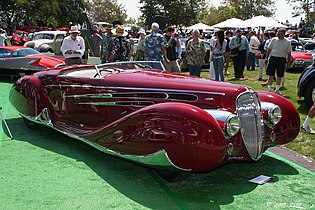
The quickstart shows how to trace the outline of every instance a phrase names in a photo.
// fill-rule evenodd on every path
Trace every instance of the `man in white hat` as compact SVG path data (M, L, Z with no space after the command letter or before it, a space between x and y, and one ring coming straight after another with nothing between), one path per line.
M139 39L137 48L135 57L135 61L144 61L144 57L145 45L145 37L146 33L144 29L140 29L138 33L139 35Z
M82 64L82 56L84 55L85 49L85 44L84 39L80 36L78 35L79 33L77 26L71 26L70 30L69 31L70 35L64 38L61 48L61 51L66 59L66 65Z
M115 37L114 41L113 42L111 53L109 58L109 62L129 61L131 49L131 47L129 39L126 36L129 34L124 30L124 26L122 25L118 25L114 28L116 29L112 29L112 32Z

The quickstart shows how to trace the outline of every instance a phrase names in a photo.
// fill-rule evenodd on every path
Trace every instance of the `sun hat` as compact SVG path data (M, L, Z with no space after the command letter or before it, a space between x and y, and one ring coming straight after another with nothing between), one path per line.
M140 29L138 33L138 34L142 34L140 33L145 34L146 34L146 33L144 29Z
M212 31L215 33L216 33L221 30L218 28L216 28Z
M128 33L124 30L124 26L122 25L117 25L116 28L111 30L111 31L114 35L121 36L126 36Z
M69 29L69 33L79 33L78 27L76 26L71 26L70 31Z

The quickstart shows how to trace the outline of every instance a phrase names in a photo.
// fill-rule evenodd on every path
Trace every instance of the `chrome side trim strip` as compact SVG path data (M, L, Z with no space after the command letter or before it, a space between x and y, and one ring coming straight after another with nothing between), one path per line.
M113 98L113 95L111 94L101 93L103 94L89 94L73 95L67 95L66 98L95 98L102 99L100 98L104 99Z
M71 95L67 95L66 98L82 99L86 98L93 99L107 99L111 98L128 99L156 99L154 100L160 99L178 101L182 101L195 102L199 99L198 95L192 94L173 93L155 92L120 92L118 93L109 93L89 94ZM194 97L195 99L194 100L184 99L180 99L181 95ZM179 99L175 99L171 96L177 96L175 95L179 95ZM159 95L159 97L154 97L155 94L155 96ZM143 97L140 96L143 95ZM152 97L149 96L152 95ZM147 96L144 95L149 95Z
M199 93L211 95L216 95L225 96L225 93L219 92L210 92L204 91L186 90L171 89L153 88L148 88L130 87L114 87L100 86L82 85L62 85L58 84L60 85L46 85L46 87L73 88L85 88L104 89L110 89L118 90L116 89L123 90L136 90L153 91L168 92L185 93L189 92L190 93Z
M144 107L146 106L155 104L154 102L150 101L116 101L114 102L80 102L77 104L82 105L88 105L105 106L127 106L140 107Z

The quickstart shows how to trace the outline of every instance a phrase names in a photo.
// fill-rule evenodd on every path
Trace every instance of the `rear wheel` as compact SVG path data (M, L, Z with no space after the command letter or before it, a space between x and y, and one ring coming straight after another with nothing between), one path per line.
M305 97L305 102L307 103L308 107L310 107L314 104L315 96L315 80L312 80L306 87L305 92L304 99Z
M31 121L24 117L23 118L24 122L27 127L33 130L38 130L42 128L42 126L41 125Z
M157 173L160 177L169 182L178 182L187 179L191 174L191 172L181 171L176 171L160 170L156 170Z

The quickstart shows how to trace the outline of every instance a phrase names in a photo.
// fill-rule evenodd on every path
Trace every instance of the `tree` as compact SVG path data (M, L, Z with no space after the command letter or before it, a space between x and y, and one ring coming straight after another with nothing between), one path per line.
M0 17L4 19L9 25L13 22L19 23L23 22L27 19L32 19L34 24L37 24L39 21L45 24L53 23L54 25L61 26L67 25L71 21L76 23L80 23L84 22L84 16L83 11L89 8L86 0L23 0L7 0L5 1L0 1Z
M9 27L13 21L14 20L20 21L21 19L25 17L25 9L28 4L28 1L26 0L8 0L4 1L0 1L0 18L4 21L9 24Z
M206 6L205 0L175 0L171 1L167 0L139 0L144 5L140 9L142 12L142 19L145 20L146 25L149 27L151 23L155 21L156 16L164 16L166 21L167 21L167 25L186 26L196 22L199 12L203 11Z
M252 1L244 0L224 0L223 3L224 6L230 7L237 12L234 17L245 20L246 19L252 18L254 16L263 15L269 17L273 15L274 14L274 10L272 6L274 5L274 1L272 0L250 0Z
M89 16L92 20L96 22L99 21L113 22L114 21L119 20L122 22L126 21L127 16L126 11L122 4L117 3L117 0L93 0L91 4L91 9L89 12Z
M200 22L201 22L211 26L212 25L234 17L238 14L237 13L233 7L226 6L222 6L216 7L212 5L209 5L204 11L199 13L197 18L199 23Z
M311 12L311 8L314 6L315 2L314 0L287 0L287 4L288 2L292 7L293 5L293 11L292 15L295 16L299 16L304 13L305 13L306 21L307 24L311 22L311 19L313 23L314 21L314 19L312 17L314 16L314 12L315 11Z

